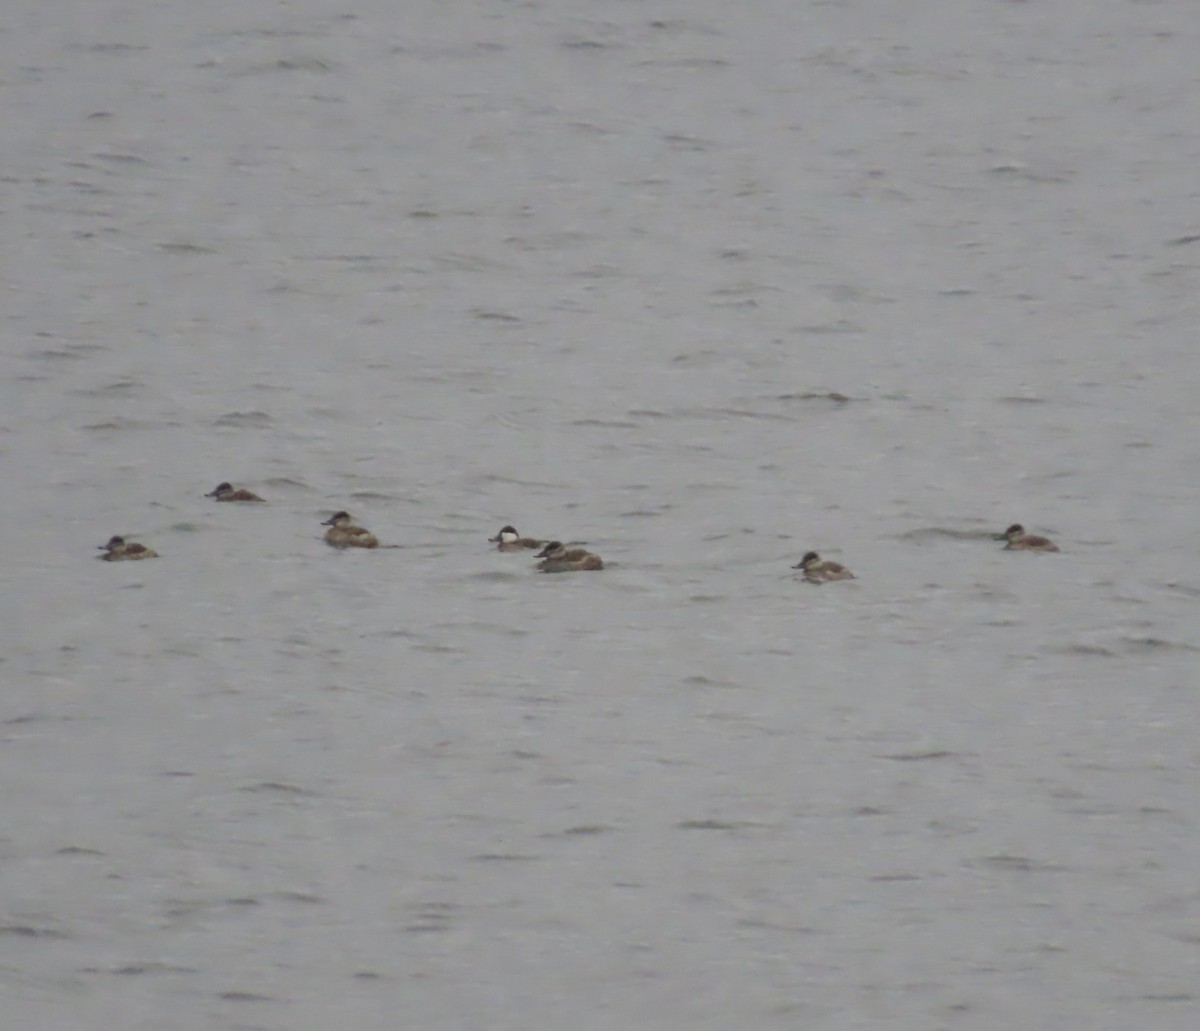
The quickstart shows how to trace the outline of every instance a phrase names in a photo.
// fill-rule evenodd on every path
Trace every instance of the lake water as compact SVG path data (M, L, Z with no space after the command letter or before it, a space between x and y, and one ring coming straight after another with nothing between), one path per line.
M0 991L6 1024L37 1029L802 1029L1192 1031L1200 1013L1198 512L1200 397L1200 23L1193 0L848 0L272 3L14 3L0 26L4 511L9 532L0 651ZM608 562L604 573L546 577L486 540L509 521L526 534L586 542ZM320 521L342 507L397 549L340 554L320 542ZM810 548L851 566L859 579L815 588L789 569ZM1056 556L1006 552L989 536L1016 520L1060 543ZM157 562L102 564L94 548L119 533L159 550ZM219 505L201 496L226 478L262 493L269 505Z

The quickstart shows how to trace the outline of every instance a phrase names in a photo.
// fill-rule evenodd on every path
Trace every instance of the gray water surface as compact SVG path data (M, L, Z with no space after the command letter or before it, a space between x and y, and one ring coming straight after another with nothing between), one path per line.
M1193 1031L1200 1008L1198 633L1200 23L1192 0L753 0L273 3L16 3L0 27L3 386L0 445L9 546L0 637L0 993L6 1025L43 1029L778 1029ZM587 542L609 565L603 573L545 577L485 540L508 521L527 534ZM396 549L339 554L320 542L320 521L343 507ZM814 588L789 569L810 548L853 567L859 579ZM989 536L1015 520L1057 540L1060 555L1006 553ZM159 550L157 562L102 564L94 548L117 533ZM266 506L219 505L201 496L225 478L264 494Z

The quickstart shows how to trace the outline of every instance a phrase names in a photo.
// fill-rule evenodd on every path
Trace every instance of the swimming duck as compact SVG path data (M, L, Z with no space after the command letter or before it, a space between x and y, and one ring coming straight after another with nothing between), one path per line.
M369 548L378 548L378 540L374 535L364 528L353 524L348 512L340 511L320 525L331 527L324 535L325 542L333 547L341 549L350 547Z
M536 568L541 572L554 573L573 571L589 571L602 570L604 566L600 557L582 548L568 549L560 542L551 541L535 557L541 559Z
M265 500L256 494L244 488L234 488L229 482L222 482L212 491L204 496L214 498L220 502L264 502Z
M545 547L546 541L520 537L516 529L510 525L506 525L499 531L495 537L489 539L489 542L497 544L497 549L501 551L513 551Z
M1056 552L1060 550L1050 539L1040 536L1027 534L1022 524L1014 524L1001 534L995 535L993 539L1007 541L1004 550L1026 550L1038 552Z
M804 555L800 563L791 568L803 571L805 580L817 584L833 581L855 579L855 575L842 564L832 561L822 561L816 551L810 551Z
M99 550L105 552L99 558L106 561L119 561L138 560L159 557L156 552L139 543L126 541L122 536L113 536L105 545L99 546Z

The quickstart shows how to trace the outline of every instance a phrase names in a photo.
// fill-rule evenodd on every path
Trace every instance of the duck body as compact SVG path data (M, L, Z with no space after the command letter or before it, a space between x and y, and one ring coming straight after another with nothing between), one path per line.
M348 513L342 511L320 524L329 527L324 536L325 542L332 547L342 549L353 547L371 549L379 547L378 539L369 530L354 524Z
M265 502L263 498L245 488L234 488L229 482L222 482L212 491L205 495L220 502Z
M97 557L105 561L132 561L159 557L156 552L139 543L126 541L122 536L114 536L104 545L100 546L100 550L104 553Z
M811 551L804 555L800 563L791 568L803 571L804 579L809 582L818 584L828 582L843 580L856 579L855 575L847 568L838 562L822 560L817 552Z
M595 571L604 569L604 563L599 556L582 548L568 549L560 542L554 541L548 543L535 557L541 559L535 567L542 573L557 573L573 571Z
M995 535L994 539L1007 541L1003 550L1022 550L1047 553L1061 550L1050 540L1042 536L1027 534L1022 524L1013 524L1001 534Z
M497 550L507 552L543 548L547 542L535 539L520 536L516 529L510 525L506 525L488 542L497 544Z

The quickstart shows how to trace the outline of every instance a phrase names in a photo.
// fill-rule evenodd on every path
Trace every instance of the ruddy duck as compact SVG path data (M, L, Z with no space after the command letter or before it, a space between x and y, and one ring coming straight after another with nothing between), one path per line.
M1007 541L1004 550L1026 550L1038 552L1056 552L1060 550L1050 539L1040 536L1027 534L1021 524L1014 524L1001 534L995 535L993 539Z
M321 524L331 528L324 535L325 542L333 547L341 549L350 547L369 548L378 548L378 540L374 535L364 528L353 524L348 512L340 511Z
M214 498L220 502L265 502L263 498L244 488L234 488L229 482L222 482L211 492L204 496Z
M529 549L541 548L547 543L544 541L520 537L516 529L510 525L505 525L494 538L489 538L489 542L497 544L497 549L501 551L515 551Z
M536 568L541 572L554 573L572 571L589 571L602 570L604 566L600 557L582 548L568 549L560 542L554 541L548 543L535 557L541 559Z
M822 561L816 551L810 551L804 555L800 563L791 568L802 570L806 581L819 584L825 582L852 579L856 578L853 573L841 564L833 561Z
M122 536L113 536L105 545L99 546L99 550L105 552L99 558L106 561L118 561L137 560L160 557L156 552L139 543L133 542L127 542Z

